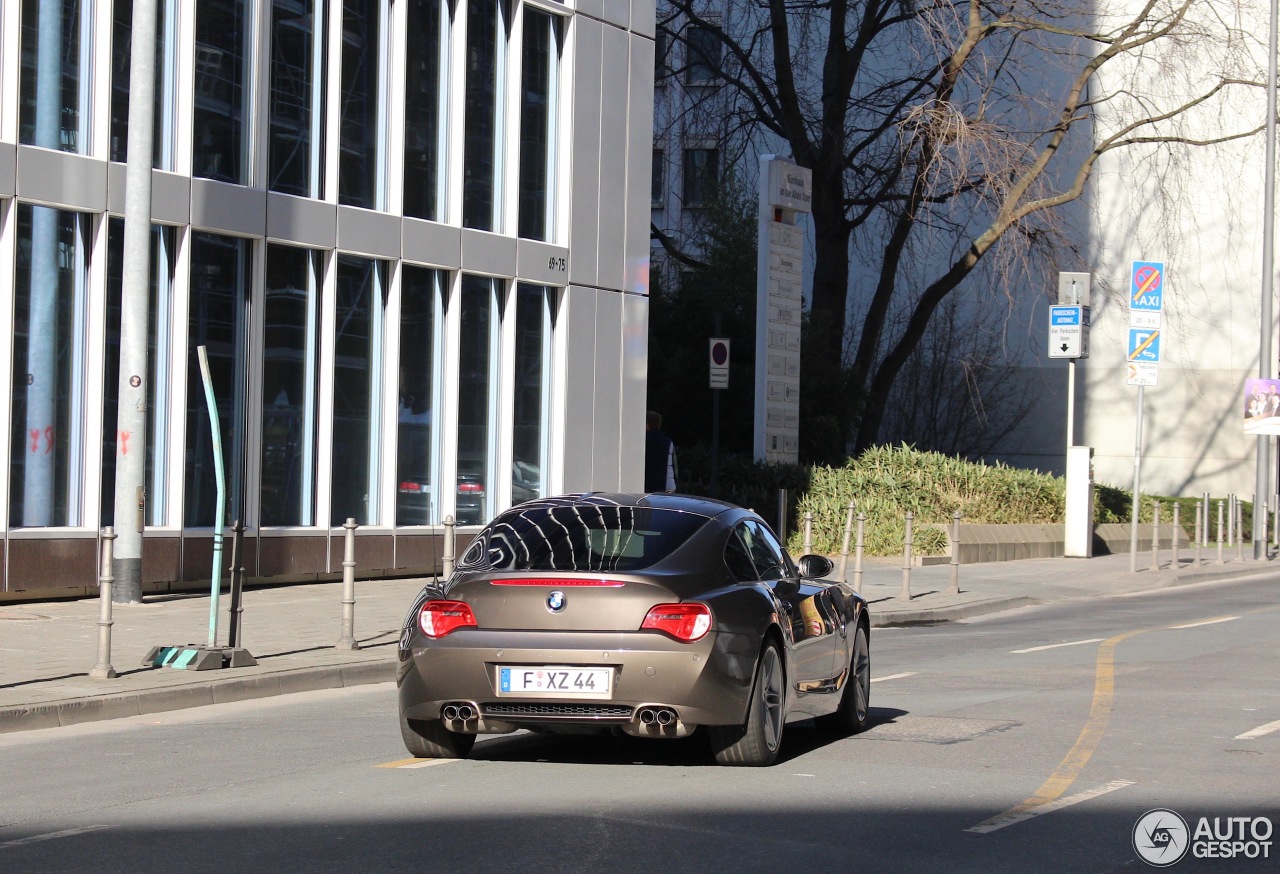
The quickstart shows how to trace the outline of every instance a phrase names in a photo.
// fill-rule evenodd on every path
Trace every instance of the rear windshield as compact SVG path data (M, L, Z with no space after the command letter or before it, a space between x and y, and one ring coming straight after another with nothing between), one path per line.
M470 569L553 571L634 571L647 568L669 555L686 541L707 521L707 517L679 511L611 505L575 504L562 506L536 506L514 509L496 518L462 557L460 566Z

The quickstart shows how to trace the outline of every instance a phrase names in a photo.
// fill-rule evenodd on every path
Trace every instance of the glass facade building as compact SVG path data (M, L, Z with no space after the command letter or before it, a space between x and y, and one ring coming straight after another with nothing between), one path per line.
M143 591L207 583L218 500L211 420L197 353L208 356L225 471L223 518L246 526L245 563L249 578L326 579L341 573L342 523L358 522L357 561L361 575L432 572L439 566L445 517L467 529L522 499L571 491L638 489L641 481L646 339L654 4L536 0L192 0L158 0L148 288L123 288L125 197L133 0L0 0L0 306L11 329L0 333L0 453L5 461L0 479L0 596L94 590L101 528L114 524L117 453L145 450ZM149 313L146 435L116 430L122 311L144 299Z

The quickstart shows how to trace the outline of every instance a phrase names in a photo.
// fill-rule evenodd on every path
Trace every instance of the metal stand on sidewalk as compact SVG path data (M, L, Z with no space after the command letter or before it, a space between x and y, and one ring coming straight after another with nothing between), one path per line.
M210 607L207 642L205 646L190 645L152 646L141 664L156 667L170 667L187 670L208 670L252 666L258 663L246 650L234 646L222 647L217 646L218 630L218 612L221 588L221 567L225 497L225 476L218 411L205 346L198 346L197 353L203 382L211 432L216 486L216 504L211 577Z
M904 550L904 556L902 572L902 587L899 597L903 600L911 600L910 582L912 559L913 535L912 530L914 514L909 510L905 517Z
M114 578L112 570L113 552L113 542L117 536L113 527L105 527L102 532L101 573L99 580L100 594L98 629L98 653L97 662L90 672L90 677L96 679L112 679L118 676L111 663L112 593Z
M354 575L355 561L354 532L358 526L353 518L347 518L344 523L345 534L344 542L342 616L342 634L336 645L336 649L349 651L361 649L354 637L354 618L355 598Z
M848 581L847 572L846 574L850 549L850 542L856 505L854 501L850 501L847 510L847 514L840 554L839 579L844 582Z
M957 509L953 514L953 522L951 535L950 580L950 594L960 594L959 577L960 525L961 513Z

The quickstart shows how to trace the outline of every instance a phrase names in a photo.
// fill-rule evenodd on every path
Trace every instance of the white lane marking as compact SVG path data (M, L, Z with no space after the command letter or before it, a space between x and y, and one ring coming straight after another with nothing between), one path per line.
M872 683L891 680L904 678L916 675L917 672L906 672L879 677L870 678Z
M1098 787L1044 804L1022 812L995 817L965 830L970 833L986 834L1034 817L1080 803L1131 785L1134 781L1116 780Z
M1175 626L1170 627L1174 630L1186 629L1232 621L1239 618L1238 616L1228 616Z
M49 840L73 836L109 828L109 825L93 825L70 829L12 840L0 843L0 849L4 849Z
M1271 733L1280 730L1280 720L1277 720L1246 732L1236 736L1234 739L1254 739Z
M1083 645L1100 642L1104 639L1099 638L1091 639L1040 646L1011 651L1011 654L1023 654L1065 647Z

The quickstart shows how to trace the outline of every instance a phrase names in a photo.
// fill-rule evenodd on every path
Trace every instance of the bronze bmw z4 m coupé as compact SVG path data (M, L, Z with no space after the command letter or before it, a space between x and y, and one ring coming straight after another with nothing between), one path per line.
M703 728L718 762L728 765L770 765L776 760L787 722L814 717L822 727L847 734L866 728L869 702L869 618L865 601L846 584L823 580L833 564L822 556L804 556L795 564L759 515L728 503L681 495L594 493L533 500L501 513L480 531L449 578L425 587L411 607L400 635L397 677L400 725L407 750L417 757L466 757L478 735L523 730L580 732L590 727L645 738L679 738Z

